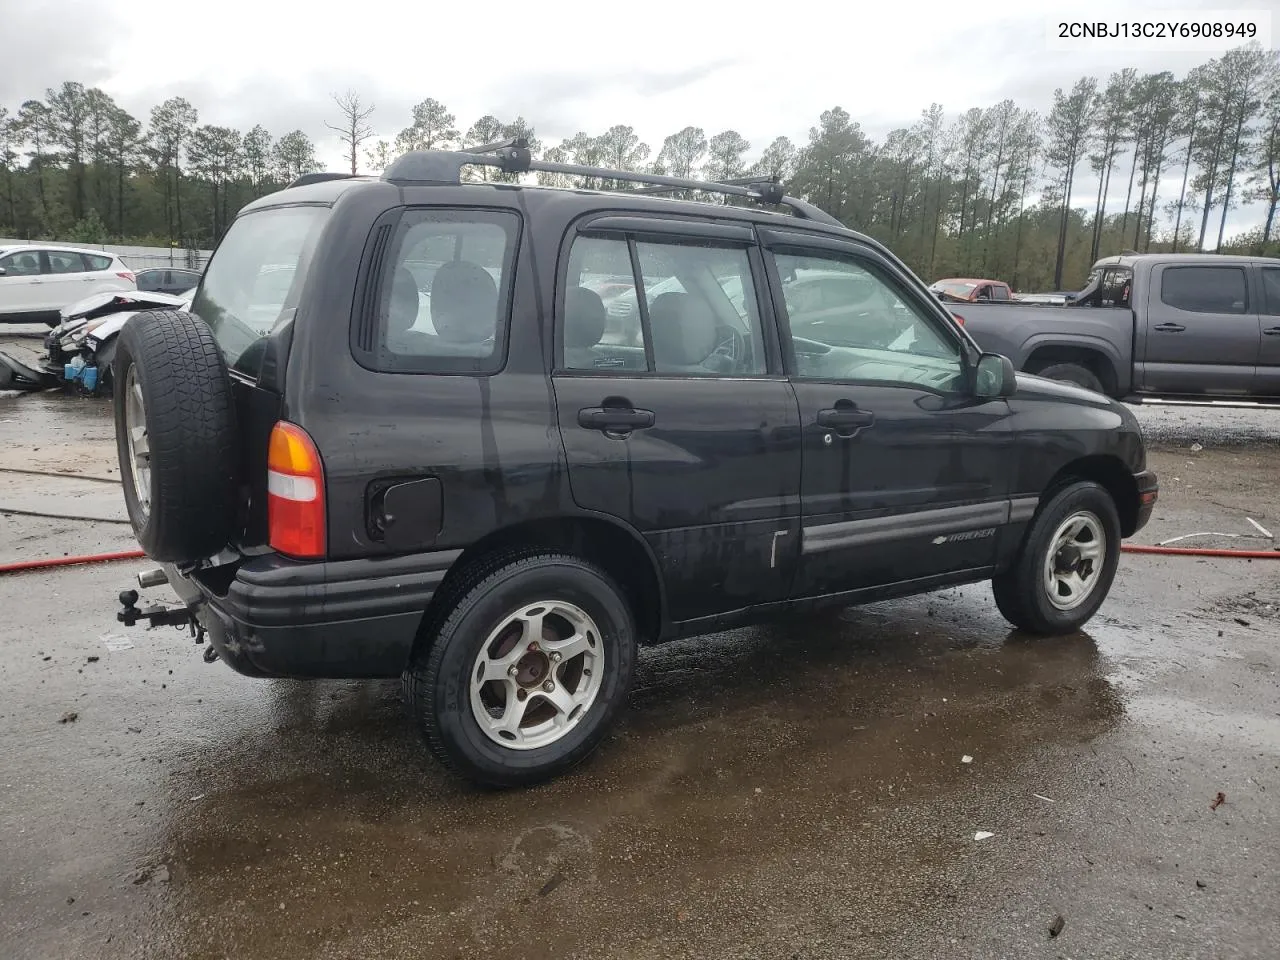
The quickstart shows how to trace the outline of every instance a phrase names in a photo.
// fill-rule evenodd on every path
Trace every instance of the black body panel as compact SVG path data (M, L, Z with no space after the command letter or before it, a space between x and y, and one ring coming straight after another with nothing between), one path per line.
M968 370L980 352L921 283L876 242L847 230L745 207L713 206L649 197L476 184L426 186L348 177L301 186L258 200L248 210L301 202L333 205L315 246L294 316L267 336L258 380L235 377L248 490L244 534L236 546L250 553L267 541L265 506L266 440L278 417L303 427L323 460L328 542L326 562L300 563L267 554L185 578L187 592L223 644L237 645L259 670L278 676L398 676L442 579L497 543L546 543L549 525L568 531L608 529L612 547L595 558L618 580L656 578L653 639L693 634L820 604L858 602L987 578L1010 560L1044 492L1064 471L1115 478L1130 535L1151 515L1137 492L1153 488L1138 424L1126 408L1098 394L1022 375L1012 398L986 399L909 385L802 381L782 369L774 278L757 277L768 372L747 377L560 371L564 259L580 219L609 215L594 228L686 237L707 233L750 246L754 272L764 254L752 239L776 231L833 249L854 245L898 271L912 301L944 325ZM405 210L500 210L520 218L497 373L386 373L359 363L353 346L382 293L380 225L396 223ZM831 412L853 406L874 413L874 426L831 440ZM586 411L622 403L645 416L621 432L603 429ZM617 543L633 548L622 561Z

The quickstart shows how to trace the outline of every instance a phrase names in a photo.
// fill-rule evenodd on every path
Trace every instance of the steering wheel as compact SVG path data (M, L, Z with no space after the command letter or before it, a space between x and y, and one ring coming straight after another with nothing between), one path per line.
M717 345L705 362L709 362L715 358L721 358L731 373L745 369L751 369L752 360L750 343L742 333L727 325L717 325Z

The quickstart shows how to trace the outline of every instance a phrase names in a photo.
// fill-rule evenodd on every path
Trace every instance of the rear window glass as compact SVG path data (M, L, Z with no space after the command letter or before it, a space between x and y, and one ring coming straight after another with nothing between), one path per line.
M366 358L378 369L391 372L494 374L503 366L512 267L519 227L517 215L504 211L454 210L410 210L403 216L391 242L379 288L376 351Z
M1208 313L1242 314L1247 312L1246 278L1244 270L1237 267L1195 266L1165 268L1161 282L1161 299L1165 304L1185 311Z
M329 209L317 206L273 207L237 218L212 257L191 309L211 328L229 367L252 376L258 376L263 339L277 326L291 319L296 306L307 259Z

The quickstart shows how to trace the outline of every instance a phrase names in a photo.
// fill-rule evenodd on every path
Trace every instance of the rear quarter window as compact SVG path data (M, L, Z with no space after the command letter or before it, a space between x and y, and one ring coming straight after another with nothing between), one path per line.
M375 236L370 269L376 271L376 296L369 297L353 331L353 347L358 360L366 367L388 373L494 374L504 366L515 256L521 223L515 212L498 210L407 210L386 239Z

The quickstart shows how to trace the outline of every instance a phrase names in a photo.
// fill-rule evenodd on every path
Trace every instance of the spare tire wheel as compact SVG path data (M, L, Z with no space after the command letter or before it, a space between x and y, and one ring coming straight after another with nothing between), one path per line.
M227 544L235 532L239 483L239 456L232 386L222 354L208 326L190 314L179 310L143 311L130 318L119 333L113 367L114 409L119 466L127 509L135 536L150 558L181 564L211 556Z

